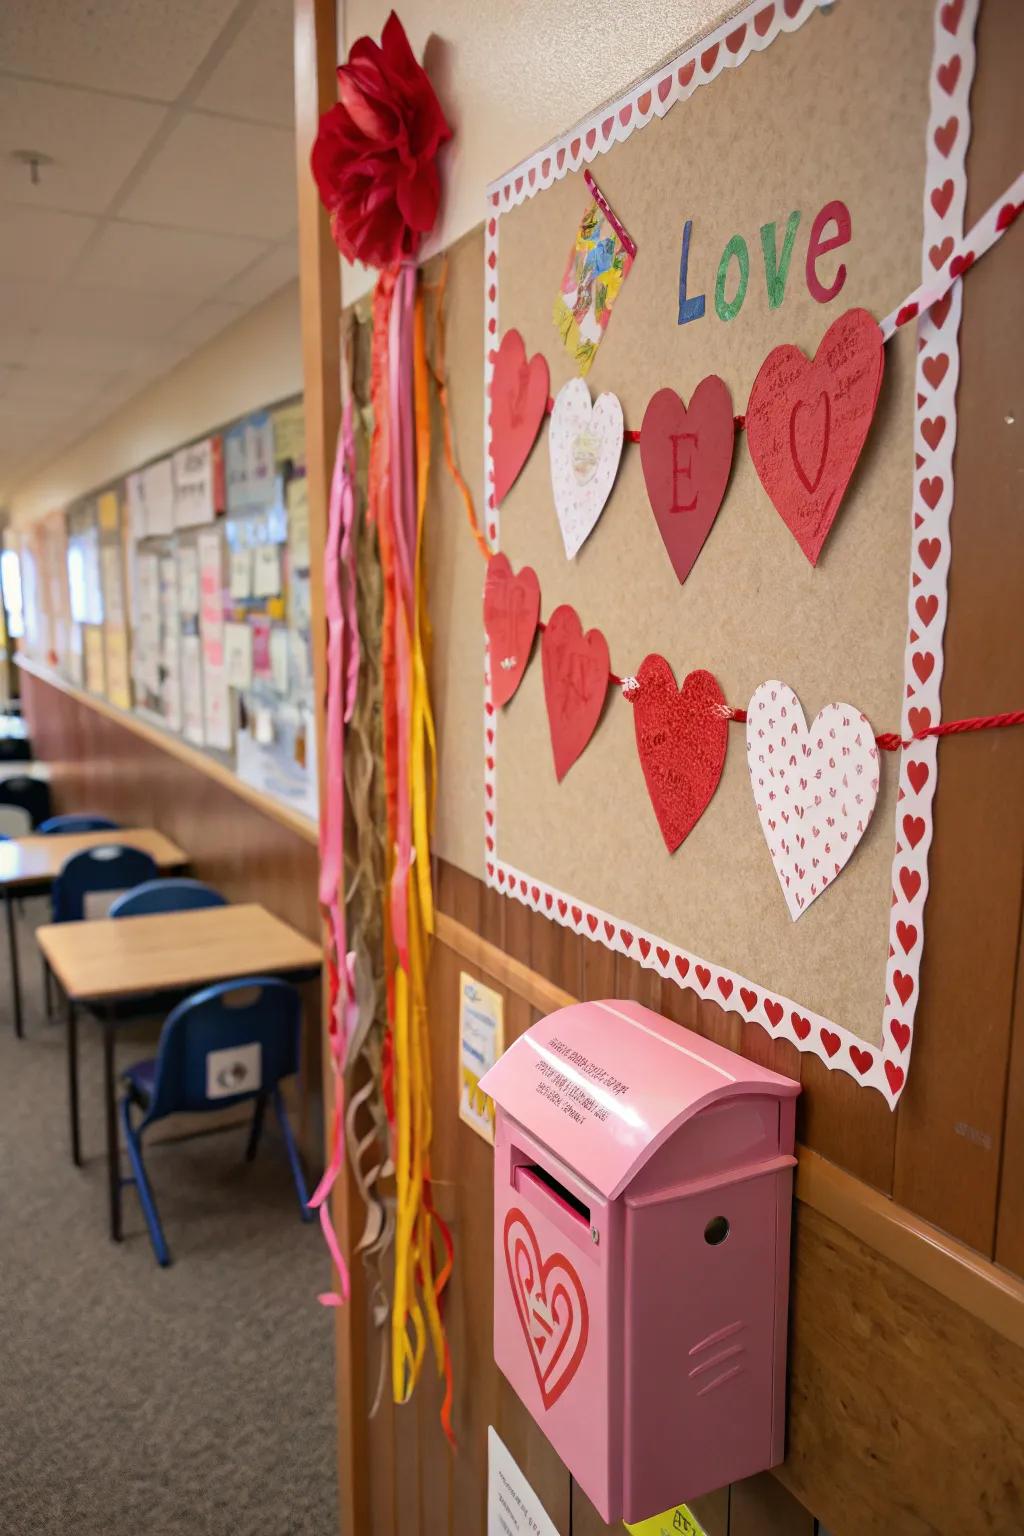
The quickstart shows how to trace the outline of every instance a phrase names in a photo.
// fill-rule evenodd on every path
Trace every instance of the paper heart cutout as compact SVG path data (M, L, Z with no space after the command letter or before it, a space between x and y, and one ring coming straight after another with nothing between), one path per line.
M808 728L799 699L786 684L772 679L759 686L748 704L746 733L749 776L760 823L791 916L795 922L845 867L867 828L878 796L879 758L872 728L865 716L847 703L825 705Z
M538 353L528 360L523 339L516 329L505 332L496 353L490 388L491 400L491 451L496 501L500 503L517 478L530 453L546 414L549 391L549 369L544 355Z
M505 554L494 554L488 562L483 598L484 624L489 650L492 700L495 705L502 706L511 699L520 683L530 656L539 618L541 596L538 579L532 568L524 567L515 574Z
M752 387L745 418L749 451L762 485L811 564L815 566L866 440L882 383L885 347L879 325L865 309L851 309L836 319L825 334L813 359L808 360L800 349L788 344L773 349L763 362Z
M624 433L623 412L618 398L610 393L602 394L592 406L588 385L578 376L565 384L556 397L549 430L549 446L553 494L567 558L574 557L598 521L615 480L622 449Z
M541 653L545 699L555 763L556 778L560 782L587 745L599 722L609 682L610 662L608 646L603 634L595 628L584 634L579 616L570 605L560 605L546 623L541 642Z
M684 583L708 535L719 510L729 478L735 439L735 430L731 398L726 384L714 374L700 381L687 407L672 388L659 389L650 399L644 415L639 442L642 467L649 501L678 581Z
M585 1292L576 1269L565 1255L557 1251L544 1260L533 1228L523 1210L513 1207L508 1210L504 1225L504 1246L506 1265L515 1308L526 1342L545 1410L549 1409L569 1385L583 1358L589 1334L589 1315Z
M638 688L627 695L633 705L637 749L651 802L668 850L672 852L681 844L705 810L722 776L728 740L728 718L723 693L712 674L704 670L691 671L679 690L672 669L664 658L654 653L645 658L637 675Z

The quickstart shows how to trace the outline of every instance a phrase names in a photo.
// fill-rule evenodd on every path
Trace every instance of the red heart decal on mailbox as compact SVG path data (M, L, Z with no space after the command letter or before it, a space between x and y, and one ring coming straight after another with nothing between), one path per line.
M750 454L762 485L811 564L815 566L866 440L882 383L884 356L883 334L874 318L864 309L850 309L828 328L812 361L793 345L778 346L767 355L753 384L746 413L746 427Z
M608 687L610 668L609 650L603 634L595 628L584 634L577 612L569 605L560 605L546 622L541 642L541 652L545 698L557 778L560 782L587 745L599 721Z
M731 397L725 383L714 374L700 381L687 408L672 388L659 389L651 398L644 414L639 443L645 486L660 532L679 583L685 581L717 516L730 474L735 437Z
M566 1389L580 1365L588 1340L589 1318L585 1292L577 1272L567 1257L558 1251L543 1259L535 1232L523 1211L514 1207L507 1212L504 1227L504 1246L506 1263L514 1304L527 1344L545 1411L550 1408Z
M689 673L678 690L672 670L665 658L653 653L645 658L637 675L638 688L627 695L633 705L637 749L649 794L667 849L673 853L703 814L722 776L728 740L728 710L719 684L710 672L699 670Z
M535 572L528 566L514 574L506 555L498 553L489 559L484 587L484 624L489 649L492 699L495 705L502 706L510 700L519 685L529 659L539 619L540 589Z
M498 503L502 500L518 476L529 455L546 413L549 393L549 372L546 359L539 353L527 360L524 342L518 331L511 329L504 334L496 354L491 384L491 452L494 474L494 493Z

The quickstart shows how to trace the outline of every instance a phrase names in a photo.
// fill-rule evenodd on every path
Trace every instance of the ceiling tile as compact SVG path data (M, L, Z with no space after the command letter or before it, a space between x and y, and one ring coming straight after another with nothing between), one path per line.
M103 287L137 291L192 294L201 297L210 295L254 263L268 249L265 243L254 239L114 221L106 223L75 272L75 285L82 288Z
M253 11L196 97L197 105L208 110L292 129L294 122L294 0L259 0Z
M48 318L47 333L59 336L108 338L125 343L154 341L165 337L195 309L197 300L193 296L143 293L113 290L86 290L64 287L55 292Z
M194 311L184 322L173 329L161 345L158 356L155 360L158 372L168 371L178 363L198 350L214 337L245 314L247 306L218 301L204 304Z
M7 280L30 282L60 282L68 276L86 241L97 227L95 220L80 215L7 203L0 205L0 282Z
M63 329L58 332L45 329L32 336L24 359L29 365L47 368L61 367L73 370L93 370L107 373L138 370L146 365L155 345L151 342L126 341L107 335L70 335ZM0 340L0 361L2 361L2 340Z
M105 210L167 115L163 107L69 88L0 76L0 200L95 214ZM29 167L10 158L16 150L34 150L50 157L55 163L39 167L39 185L33 185Z
M109 388L117 375L102 372L74 371L60 368L21 367L16 369L0 369L0 396L5 406L16 409L23 406L30 410L55 408L58 412L70 404L87 404L99 393Z
M258 305L295 278L298 272L298 256L297 243L273 247L248 270L230 284L221 297L249 306Z
M206 56L238 0L176 0L172 8L163 0L72 0L4 0L0 8L0 54L5 70L42 79L168 101L178 97Z
M294 135L282 129L210 116L204 113L189 113L176 125L118 211L124 219L281 241L296 224Z

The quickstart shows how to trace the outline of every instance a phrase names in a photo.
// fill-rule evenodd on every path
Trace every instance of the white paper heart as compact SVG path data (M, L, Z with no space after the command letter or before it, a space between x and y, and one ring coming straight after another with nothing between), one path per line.
M847 703L827 704L808 728L801 704L791 689L780 681L770 679L758 687L747 706L747 754L751 785L761 826L793 921L797 920L843 869L867 828L876 803L879 783L878 753L872 728L865 716Z
M563 386L556 397L549 429L549 447L553 494L567 558L574 557L598 521L615 479L623 445L624 428L622 407L616 395L604 392L592 406L588 385L578 376Z

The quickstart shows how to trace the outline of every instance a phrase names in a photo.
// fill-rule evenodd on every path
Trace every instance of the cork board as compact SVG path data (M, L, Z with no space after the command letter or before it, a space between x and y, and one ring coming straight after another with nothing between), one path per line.
M812 356L830 322L858 305L882 319L926 278L929 242L961 234L975 6L965 3L950 34L931 0L844 0L825 11L806 1L749 9L489 188L484 275L485 399L496 339L513 327L549 362L553 395L576 371L552 324L552 306L578 220L590 198L581 171L587 164L639 249L587 378L592 397L610 389L621 402L627 429L639 427L649 396L668 383L687 401L706 374L720 374L742 413L754 376L771 347L792 342ZM706 812L674 855L667 854L642 780L630 706L612 689L593 739L560 785L554 774L539 655L535 654L512 701L499 712L484 689L484 877L498 889L755 1021L896 1101L906 1078L920 958L936 760L933 743L915 751L914 845L900 831L907 808L906 754L881 754L879 803L866 835L840 879L794 924L788 912L754 811L742 727L733 725L722 781ZM721 513L684 586L674 578L645 493L638 448L629 442L599 524L573 561L567 561L553 507L546 428L511 492L486 514L492 545L538 574L544 617L566 602L607 638L613 671L628 676L650 652L664 654L679 681L697 666L714 672L730 705L742 707L765 678L780 678L795 690L809 718L837 699L865 712L875 731L909 731L908 711L927 707L938 718L948 544L959 284L941 326L926 316L887 341L883 390L867 445L817 568L810 567L762 489L741 439ZM439 851L464 867L480 869L467 847L467 799L480 783L479 745L457 680L473 670L481 645L479 556L466 537L443 616L442 723L442 762ZM852 239L818 268L828 284L841 258L847 270L841 294L826 304L812 298L804 271L810 227L820 208L838 198L851 211ZM741 311L728 323L714 313L714 278L724 246L739 233L750 251L750 282ZM779 245L793 209L801 214L783 301L769 308L759 229L775 220ZM909 672L919 639L911 608L923 578L936 603L924 679ZM692 220L687 291L708 295L704 318L678 325L680 242L684 220ZM951 98L963 128L961 148L935 166L934 131L949 113ZM940 400L922 389L921 366L941 346L952 366ZM921 419L941 404L947 431L939 453L922 452ZM921 475L942 468L944 489L937 508L921 502ZM941 209L929 203L929 183L940 169L954 190ZM955 94L935 88L954 51L961 60ZM927 570L921 568L922 531L938 541Z

